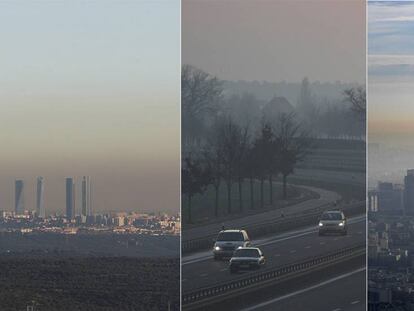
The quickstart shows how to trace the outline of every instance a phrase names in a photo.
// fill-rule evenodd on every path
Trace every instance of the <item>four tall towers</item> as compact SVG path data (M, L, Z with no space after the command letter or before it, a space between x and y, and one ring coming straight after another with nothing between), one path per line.
M92 216L91 196L91 181L90 176L82 176L81 193L81 216ZM75 201L75 182L73 177L69 177L65 179L66 185L66 215L68 219L72 219L76 216ZM44 178L39 175L36 179L36 212L38 217L45 218L46 214L44 200ZM24 200L24 181L21 179L15 179L15 203L14 210L17 215L21 215L25 213Z

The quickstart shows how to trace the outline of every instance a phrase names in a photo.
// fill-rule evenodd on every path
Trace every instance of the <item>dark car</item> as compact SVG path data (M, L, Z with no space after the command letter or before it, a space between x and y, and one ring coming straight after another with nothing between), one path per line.
M236 250L230 260L230 273L234 273L240 270L247 269L245 270L254 269L258 269L266 263L265 258L263 254L259 248L244 247Z

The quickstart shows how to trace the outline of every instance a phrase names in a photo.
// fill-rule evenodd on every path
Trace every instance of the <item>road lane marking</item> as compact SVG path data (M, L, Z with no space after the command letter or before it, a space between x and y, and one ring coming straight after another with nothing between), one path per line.
M325 245L327 243L323 242L318 243L321 245Z
M333 310L331 311L341 311L343 309L340 308L338 308Z
M291 250L290 253L295 253L297 251L295 250Z
M222 268L224 269L220 269L220 271L226 271L228 269L226 268Z
M364 267L338 276L333 278L314 285L307 288L303 289L284 295L256 305L254 306L243 309L240 311L250 311L273 304L277 302L288 298L293 297L298 295L309 291L329 284L348 277L366 270L366 268Z
M273 236L273 237L260 240L260 238L255 245L260 246L264 246L281 242L292 239L298 238L304 236L313 234L319 231L313 226L302 229L292 231ZM209 260L213 258L212 251L204 251L195 255L184 256L182 259L182 266ZM349 224L355 224L366 221L366 216L358 216L349 220ZM347 237L351 236L353 235L348 234Z
M351 302L351 306L352 305L359 303L359 300L358 300Z
M304 249L310 249L312 247L309 245L304 247L306 248Z
M205 277L209 275L206 273L203 274L200 274L201 277Z

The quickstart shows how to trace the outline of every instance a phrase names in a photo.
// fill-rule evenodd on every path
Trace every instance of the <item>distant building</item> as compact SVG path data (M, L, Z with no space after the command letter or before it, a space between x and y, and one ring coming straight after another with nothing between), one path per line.
M404 206L405 214L408 215L414 215L414 169L409 169L411 170L407 170L407 174L404 179L405 190L404 191Z
M402 185L395 185L391 183L387 182L379 182L377 190L377 211L386 214L402 214L404 207L404 191Z
M74 179L72 178L66 178L66 215L68 219L73 219L75 216L75 186Z
M38 178L37 176L36 195L36 211L38 216L42 218L44 218L46 217L45 213L44 198L44 178L40 176Z
M15 213L18 215L22 215L24 212L24 184L23 180L17 179L19 180L15 180Z
M83 176L82 183L82 212L81 210L82 216L90 216L92 215L91 202L91 185L90 176Z

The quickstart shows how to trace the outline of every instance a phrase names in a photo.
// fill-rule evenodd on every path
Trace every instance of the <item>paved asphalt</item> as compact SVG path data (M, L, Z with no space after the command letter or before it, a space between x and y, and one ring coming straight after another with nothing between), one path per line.
M300 203L279 209L239 218L234 219L230 221L226 221L222 223L211 224L193 228L187 230L183 230L182 235L183 242L184 241L191 239L201 238L212 235L216 235L221 229L223 225L227 228L239 228L243 226L245 227L254 224L259 224L266 221L277 220L281 219L281 214L283 211L284 216L288 217L293 214L297 215L303 213L308 210L313 210L321 206L328 204L333 204L334 201L340 200L341 196L335 192L308 186L298 186L298 187L307 189L314 192L318 193L320 197L317 199L310 199Z
M261 248L265 255L268 264L262 269L268 269L292 263L301 260L325 254L329 252L359 244L364 242L366 236L365 215L349 219L348 236L341 236L337 235L318 237L316 225L314 226L268 237L253 242L253 246L257 246ZM212 251L198 253L182 257L182 289L184 293L200 288L210 286L219 282L231 280L242 275L252 273L257 273L257 271L248 271L230 275L227 261L215 261L212 256Z
M360 268L355 270L339 275L304 288L299 287L295 291L285 295L273 298L268 300L241 310L242 311L285 311L289 310L302 311L314 310L323 311L366 311L366 272L365 268Z

